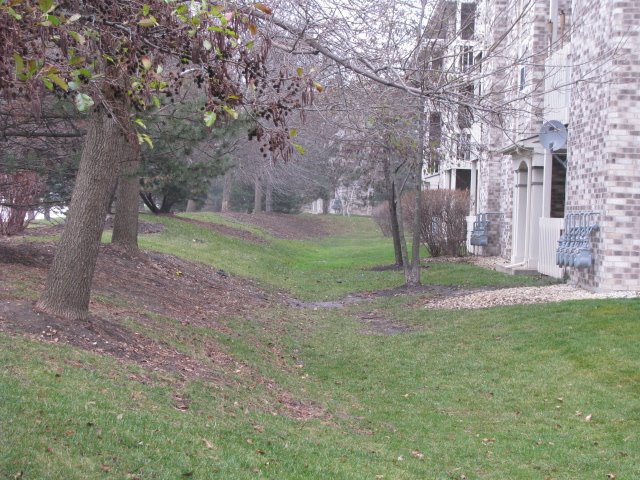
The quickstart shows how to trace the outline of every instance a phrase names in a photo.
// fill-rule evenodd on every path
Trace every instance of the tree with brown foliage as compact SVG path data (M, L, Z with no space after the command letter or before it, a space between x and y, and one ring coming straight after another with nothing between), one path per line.
M150 141L135 113L152 106L161 107L161 97L171 97L179 93L185 82L194 82L208 98L201 117L208 127L215 127L216 122L237 117L240 106L249 105L257 115L267 120L257 132L258 139L277 156L286 159L292 152L284 122L285 113L294 105L302 103L311 85L302 72L281 70L278 79L267 84L263 82L270 43L255 23L254 11L269 14L269 8L261 4L243 9L209 4L205 2L188 4L153 0L143 4L134 1L30 0L0 2L0 44L4 45L0 59L0 96L4 105L28 97L34 117L39 117L43 97L49 91L74 102L79 111L86 112L87 131L66 225L43 292L37 306L44 311L70 318L87 318L90 288L107 207L116 179L124 163L131 162L138 142ZM277 92L268 105L250 105L266 89Z

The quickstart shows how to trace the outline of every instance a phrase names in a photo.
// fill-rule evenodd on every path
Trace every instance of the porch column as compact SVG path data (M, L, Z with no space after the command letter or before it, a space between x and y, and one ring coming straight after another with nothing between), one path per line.
M540 230L539 226L540 218L543 214L543 192L544 168L539 166L537 167L534 166L531 170L531 186L528 224L527 245L527 261L529 267L537 269L539 254L539 234Z
M551 217L551 205L552 183L553 162L553 158L549 151L544 151L544 170L543 177L542 200L542 216L547 217Z
M478 211L478 205L477 193L478 165L478 161L471 161L470 196L470 215L476 215Z
M513 237L512 242L513 246L512 253L512 264L523 263L526 259L527 218L528 209L529 175L529 169L526 162L522 161L514 174L515 182L513 200L513 219L512 226Z

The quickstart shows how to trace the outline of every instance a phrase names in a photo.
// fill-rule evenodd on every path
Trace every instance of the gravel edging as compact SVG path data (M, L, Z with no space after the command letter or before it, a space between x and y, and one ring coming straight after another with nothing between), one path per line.
M557 302L571 300L606 299L617 298L638 298L640 292L608 292L604 293L590 292L571 285L559 284L540 287L520 287L470 293L454 297L432 299L426 302L424 308L439 309L477 309L497 306L535 304Z
M495 306L535 304L557 302L571 300L606 299L619 298L636 298L640 296L639 291L591 292L575 286L566 284L556 284L547 286L535 287L518 287L476 292L450 297L436 297L429 300L425 303L424 308L435 309L453 309L453 310L486 308ZM497 257L466 257L467 261L478 266L493 269L498 265L507 263L504 259Z

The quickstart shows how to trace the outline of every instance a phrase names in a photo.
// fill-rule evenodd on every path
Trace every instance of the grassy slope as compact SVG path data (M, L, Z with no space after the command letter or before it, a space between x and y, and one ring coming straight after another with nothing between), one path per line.
M23 473L21 478L212 478L337 479L605 478L610 472L620 478L640 478L640 336L638 326L640 301L570 302L544 306L505 307L469 312L446 312L409 307L411 298L390 298L340 311L275 308L252 321L229 320L233 334L210 333L230 352L298 397L326 406L329 418L302 421L275 416L256 406L270 398L262 389L246 383L223 388L156 375L147 383L131 380L141 373L137 367L67 347L0 335L0 479ZM285 288L306 298L334 297L353 290L368 290L401 282L394 272L362 272L358 267L390 263L389 246L362 222L354 235L315 242L274 241L266 248L224 238L207 230L166 218L167 232L142 239L142 245L170 251L252 277L273 288ZM511 283L514 279L468 267L435 266L427 271L428 281L456 284ZM415 332L389 336L364 335L354 315L374 309L388 320L417 328ZM197 328L178 325L172 342L183 351L199 350ZM177 411L171 403L176 391L192 400L188 412ZM278 366L269 350L274 343L284 352L285 365Z
M235 275L257 279L263 287L287 290L302 299L323 299L340 297L349 293L385 289L404 284L403 273L395 271L380 272L370 271L371 267L393 264L394 259L390 241L381 237L378 229L370 219L354 217L350 218L338 217L333 219L344 233L315 241L301 241L277 239L255 229L214 214L192 215L199 219L236 227L258 233L270 242L266 245L256 244L228 237L213 231L165 217L154 218L165 225L166 231L161 235L143 236L140 241L141 248L165 251L224 269ZM473 286L538 284L539 280L526 277L514 277L462 264L433 264L424 274L424 283Z

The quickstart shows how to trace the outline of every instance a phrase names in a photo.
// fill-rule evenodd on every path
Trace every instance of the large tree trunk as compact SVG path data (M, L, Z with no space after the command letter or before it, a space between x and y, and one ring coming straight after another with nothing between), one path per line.
M162 200L162 202L159 211L160 214L170 214L172 208L175 203L176 202L172 199L174 198L169 195L165 195Z
M151 193L140 192L140 198L143 200L144 204L148 207L150 211L156 215L158 215L160 212L155 202Z
M323 215L325 215L329 214L330 204L330 196L328 195L324 196L326 197L321 197L322 199L322 211Z
M186 208L186 212L195 212L197 209L197 205L195 201L190 199L187 202Z
M266 179L265 205L265 212L269 213L273 212L273 185L271 175L267 174Z
M397 182L393 182L393 187L395 192L397 212L396 216L398 223L398 234L401 250L401 264L404 268L405 280L406 282L410 275L410 266L408 257L408 253L404 231L403 211L402 208L401 193Z
M231 191L233 184L233 174L234 176L233 170L230 170L225 173L224 177L222 197L221 208L221 212L226 212L230 211L230 199Z
M410 267L405 279L408 286L415 286L420 285L421 281L420 274L420 257L419 253L420 247L420 225L422 214L422 201L421 178L420 174L416 183L415 201L413 223L412 246L412 250Z
M140 184L138 173L140 162L140 148L138 144L127 143L128 159L121 164L121 173L119 177L116 190L115 213L112 239L112 243L131 251L136 251L138 248L137 235L138 237L138 219Z
M405 276L406 282L408 286L415 286L420 285L421 281L420 276L420 238L422 215L422 174L424 147L425 123L425 116L424 105L420 101L420 106L418 132L418 148L417 157L414 166L414 175L416 184L414 214L414 220L412 242L411 268L409 270L409 274Z
M38 307L48 313L76 320L88 317L91 284L99 249L100 239L104 225L108 204L114 183L117 177L118 160L126 155L126 142L122 131L115 118L99 107L88 120L87 133L65 227L60 240L57 251L47 277L44 291L38 302Z
M254 208L253 213L256 214L260 213L262 210L262 198L263 194L262 179L257 173L254 179Z
M398 266L404 266L400 236L400 226L398 220L398 197L396 196L395 177L391 175L390 159L387 153L383 161L383 169L388 198L388 208L389 212L391 233L393 241L395 258L395 264Z

